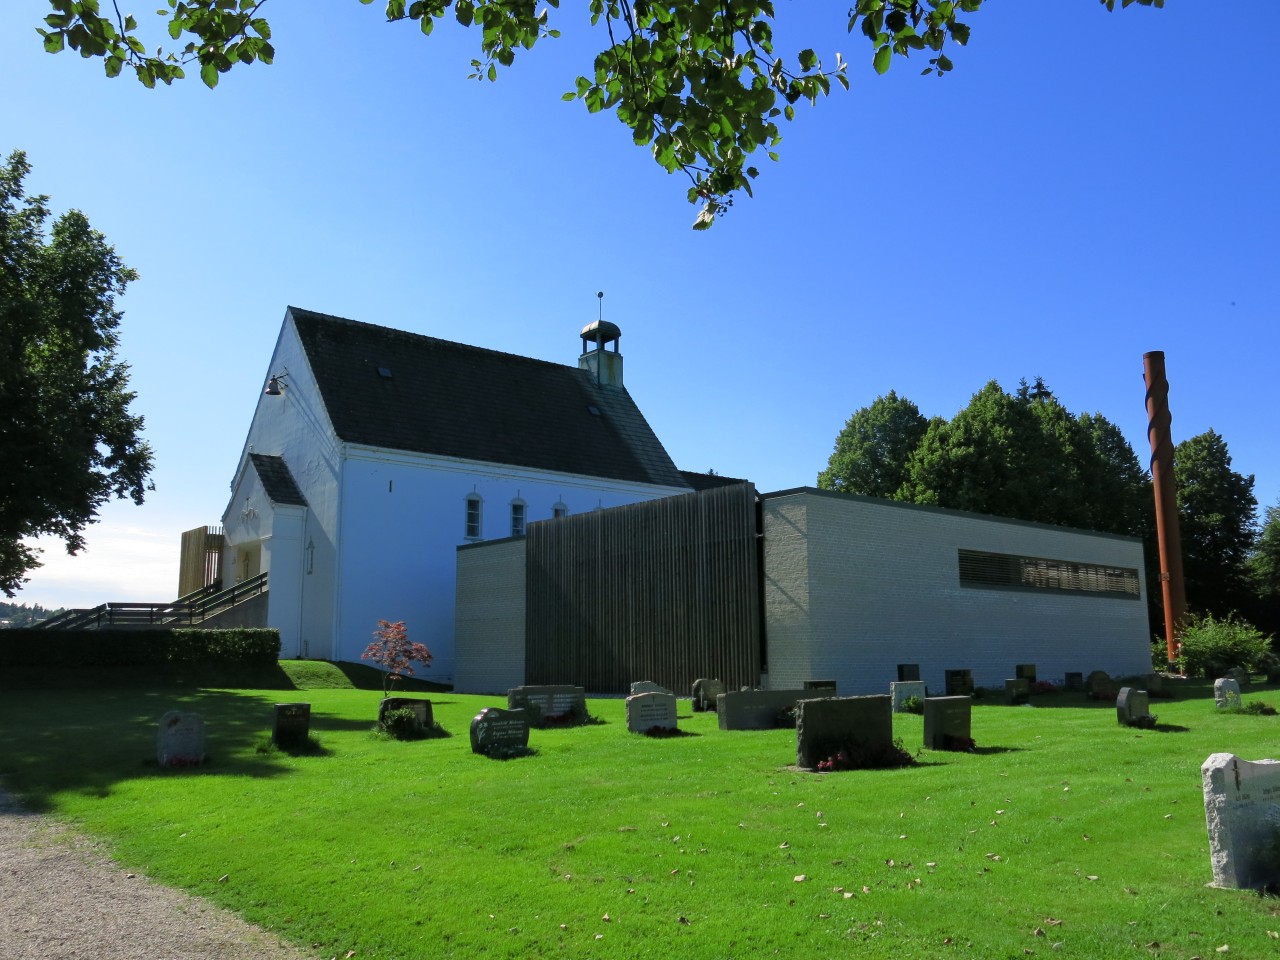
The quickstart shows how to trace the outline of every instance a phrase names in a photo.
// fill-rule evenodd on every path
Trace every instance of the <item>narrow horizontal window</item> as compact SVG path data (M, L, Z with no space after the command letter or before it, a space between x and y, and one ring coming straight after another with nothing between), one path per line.
M1125 596L1137 598L1141 595L1138 569L959 549L958 554L960 584L968 586L983 587L1017 587L1042 590L1053 590Z

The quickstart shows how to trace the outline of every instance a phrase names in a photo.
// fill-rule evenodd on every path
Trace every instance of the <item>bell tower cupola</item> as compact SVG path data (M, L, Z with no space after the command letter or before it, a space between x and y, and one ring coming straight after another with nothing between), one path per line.
M582 328L580 335L583 342L583 352L579 359L579 368L589 372L598 385L622 387L623 383L623 361L618 345L621 335L620 327L601 318ZM611 342L614 348L611 352L606 349ZM597 294L602 304L603 291Z

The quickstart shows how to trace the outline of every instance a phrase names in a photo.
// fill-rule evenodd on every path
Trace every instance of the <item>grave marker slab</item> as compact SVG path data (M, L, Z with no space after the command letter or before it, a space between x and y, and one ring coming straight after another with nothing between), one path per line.
M1215 680L1214 690L1215 704L1218 709L1241 706L1241 692L1238 682L1233 678L1228 677Z
M527 713L524 709L506 710L495 707L484 708L470 723L470 740L473 753L494 756L507 755L527 749L530 727Z
M1024 677L1005 679L1005 695L1006 703L1010 705L1024 705L1030 703L1031 681Z
M1233 889L1273 889L1280 884L1280 863L1275 854L1280 847L1280 762L1273 760L1246 761L1230 753L1214 753L1202 764L1202 778L1213 875L1212 886Z
M797 700L806 696L803 690L744 690L720 695L717 699L718 725L720 730L753 730L776 729L782 726L778 717L786 709L793 708Z
M1067 691L1078 691L1084 689L1084 676L1082 672L1066 672L1064 679L1064 686Z
M922 681L899 681L890 684L890 695L893 713L905 712L904 704L907 699L914 698L924 701L927 696L927 687Z
M627 729L633 733L647 733L653 730L677 730L677 702L674 694L654 691L637 693L626 698L625 704Z
M633 695L644 693L661 693L673 695L672 691L653 681L644 680L632 682L630 686L630 694Z
M945 670L945 690L946 696L972 696L974 689L974 684L971 670L966 669Z
M528 685L508 689L508 710L524 710L531 726L540 727L545 725L583 723L588 720L584 688L570 685Z
M885 694L839 698L801 699L796 703L797 729L797 766L806 769L815 769L820 761L830 759L843 750L855 762L859 754L873 756L886 754L893 747L891 698Z
M920 680L920 665L915 663L897 665L897 674L898 682L911 682Z
M274 705L274 716L272 740L277 746L285 749L306 746L309 737L310 703L283 703Z
M1249 689L1251 681L1248 671L1241 667L1234 667L1227 671L1226 676L1235 679L1241 691Z
M1118 724L1125 726L1148 728L1153 727L1157 719L1150 714L1148 692L1128 687L1122 687L1118 694L1116 704Z
M429 731L434 725L432 702L424 699L397 697L387 697L380 702L378 714L378 723L383 725L387 712L402 709L412 709L422 729Z
M972 749L971 721L972 701L968 696L929 697L924 703L924 746L929 749L963 751Z
M192 766L201 764L205 759L205 725L201 714L175 710L166 712L159 720L157 739L157 761L160 766Z
M1087 693L1091 699L1104 700L1113 700L1118 693L1118 689L1114 680L1104 671L1098 671L1090 672L1085 682Z
M1015 678L1022 679L1026 679L1032 687L1037 681L1036 664L1019 664L1015 666Z
M693 710L699 712L712 711L716 710L716 701L718 696L725 692L724 683L718 679L699 679L694 681L692 689Z

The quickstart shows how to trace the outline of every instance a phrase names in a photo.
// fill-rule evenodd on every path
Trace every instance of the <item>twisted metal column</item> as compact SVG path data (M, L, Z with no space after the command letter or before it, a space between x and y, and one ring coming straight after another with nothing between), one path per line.
M1152 452L1150 467L1153 480L1158 548L1168 658L1171 663L1176 658L1178 645L1177 635L1186 611L1185 591L1173 459L1174 448L1171 437L1171 416L1168 404L1168 383L1166 378L1164 352L1152 351L1143 355L1149 440Z

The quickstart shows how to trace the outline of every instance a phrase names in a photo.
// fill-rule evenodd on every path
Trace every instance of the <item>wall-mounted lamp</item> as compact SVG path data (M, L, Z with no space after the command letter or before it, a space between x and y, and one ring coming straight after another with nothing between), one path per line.
M283 392L282 385L282 381L287 380L289 375L286 367L286 369L280 373L271 376L264 391L264 395L274 397L281 396Z

